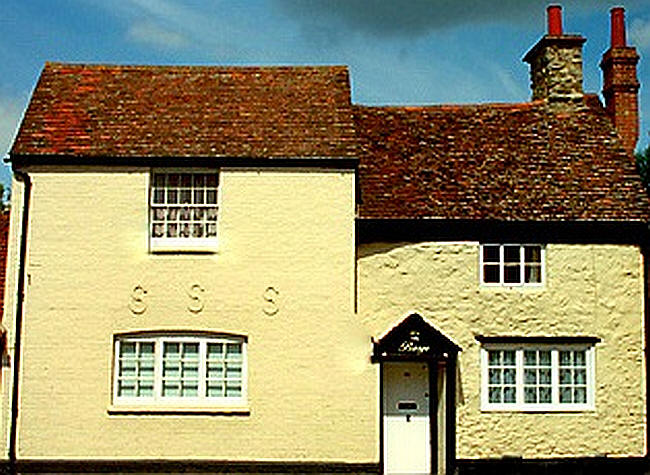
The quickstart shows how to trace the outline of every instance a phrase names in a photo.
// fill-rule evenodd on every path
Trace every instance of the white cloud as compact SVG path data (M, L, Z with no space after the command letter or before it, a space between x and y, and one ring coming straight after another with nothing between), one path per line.
M527 99L530 94L527 84L523 84L513 76L512 72L495 63L489 68L494 74L494 76L505 95L511 100L516 100L519 98L525 98Z
M26 103L26 98L4 95L0 93L0 160L8 156L7 155L15 137ZM2 161L0 161L0 182L4 185L5 189L9 189L11 182L11 172L9 166Z
M251 33L246 22L247 16L232 17L232 11L245 11L236 3L224 4L219 0L112 0L108 3L104 0L78 0L88 2L112 15L121 19L126 26L125 38L130 41L158 48L183 49L233 61L247 56L252 51L243 45L256 39L259 31Z
M630 29L630 34L631 44L637 47L641 50L650 49L650 20L637 19L633 19Z
M5 158L13 141L27 101L18 97L4 96L0 94L0 158Z
M127 36L132 40L147 44L155 47L164 48L172 48L179 49L185 47L190 43L184 35L178 32L169 30L150 22L141 22L131 25L128 30Z
M124 7L130 25L127 31L127 38L159 48L183 48L193 43L190 39L197 31L201 34L203 18L193 10L169 0L122 0L115 3Z

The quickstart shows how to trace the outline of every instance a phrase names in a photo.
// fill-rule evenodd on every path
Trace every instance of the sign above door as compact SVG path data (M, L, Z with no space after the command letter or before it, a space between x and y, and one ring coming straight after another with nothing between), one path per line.
M417 313L413 313L405 318L378 341L373 341L373 351L372 362L378 362L388 360L437 360L455 357L461 348L429 323Z

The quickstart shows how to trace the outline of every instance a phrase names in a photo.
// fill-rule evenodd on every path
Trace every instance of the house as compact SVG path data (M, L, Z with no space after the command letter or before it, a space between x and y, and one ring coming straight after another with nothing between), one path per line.
M312 472L476 474L493 473L644 473L648 453L647 396L648 255L649 200L636 173L633 154L638 137L636 50L626 44L623 8L612 8L612 43L602 60L605 105L582 89L582 37L563 33L560 6L548 7L549 31L523 58L531 65L532 99L527 103L406 107L352 105L346 67L190 67L45 64L10 154L14 175L4 323L8 333L8 367L3 370L2 431L7 468L20 472Z

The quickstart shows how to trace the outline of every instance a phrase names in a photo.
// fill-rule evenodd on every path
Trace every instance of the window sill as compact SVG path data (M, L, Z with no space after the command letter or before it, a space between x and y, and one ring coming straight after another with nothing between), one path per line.
M149 254L156 255L186 254L200 254L209 255L216 254L219 252L214 248L187 247L171 247L167 248L152 248Z
M213 254L217 252L217 239L162 239L150 238L150 253L208 253Z
M484 290L488 290L492 291L497 290L506 290L504 291L521 290L525 291L534 290L542 290L546 287L545 283L525 284L497 284L479 283L479 289Z
M582 413L587 414L596 412L596 408L592 406L566 407L548 407L550 406L536 408L532 407L515 406L513 407L481 407L481 413L520 413L543 414L569 414Z
M240 416L246 416L250 415L250 407L246 406L235 406L231 407L225 406L214 407L206 406L198 406L194 407L188 406L152 406L118 405L109 405L107 411L109 415L217 415Z

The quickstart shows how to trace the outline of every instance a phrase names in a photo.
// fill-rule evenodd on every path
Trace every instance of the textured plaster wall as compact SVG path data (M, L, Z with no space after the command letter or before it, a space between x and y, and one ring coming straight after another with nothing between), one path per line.
M479 458L512 455L527 457L585 456L603 454L618 456L644 454L644 379L642 311L643 299L641 254L635 246L551 244L546 247L546 285L541 288L482 288L479 284L479 243L442 244L438 243L416 244L375 244L362 246L359 251L359 293L360 317L372 335L380 335L411 311L419 313L460 346L457 415L457 457L462 458ZM558 336L587 335L603 339L596 347L596 410L591 412L543 414L525 413L482 412L480 408L480 381L479 346L475 335L501 336L505 335Z
M127 458L243 460L300 460L370 462L378 461L377 367L369 364L369 338L354 315L354 174L350 171L224 169L221 175L218 253L210 254L149 254L147 232L148 169L59 171L32 170L33 186L25 310L18 455L22 458ZM248 415L110 414L114 333L157 329L215 330L248 336ZM138 285L146 289L146 312L134 315L128 307L132 290ZM190 286L196 284L204 288L204 310L197 314L188 311ZM263 298L268 287L276 289L277 314L270 316L263 311L271 304ZM14 210L21 205L15 193Z

